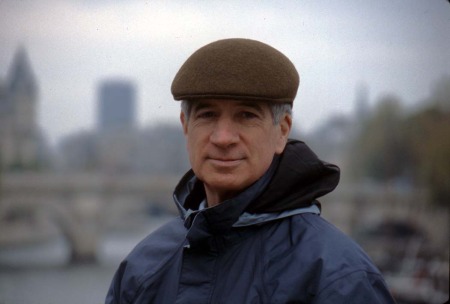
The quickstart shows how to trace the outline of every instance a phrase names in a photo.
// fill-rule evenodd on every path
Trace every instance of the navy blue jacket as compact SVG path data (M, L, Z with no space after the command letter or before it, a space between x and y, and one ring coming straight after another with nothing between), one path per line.
M121 264L115 275L106 299L106 303L333 303L395 303L392 298L380 273L360 247L320 216L320 211L315 198L334 189L338 182L339 172L337 167L320 161L301 141L291 141L282 156L276 158L266 174L241 194L212 208L200 209L200 204L204 197L203 186L190 171L185 175L175 190L174 199L180 211L180 215L151 234L138 245Z

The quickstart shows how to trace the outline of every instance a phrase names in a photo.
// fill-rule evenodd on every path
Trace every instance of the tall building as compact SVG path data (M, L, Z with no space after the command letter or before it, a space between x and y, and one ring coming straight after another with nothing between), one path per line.
M136 148L135 115L136 97L135 88L131 81L121 79L105 80L100 85L98 91L98 118L97 122L98 126L97 146L98 164L101 170L109 172L128 172L132 169L135 158Z
M24 48L19 48L15 55L10 69L5 82L0 82L0 164L3 169L13 168L24 169L35 167L38 161L39 133L36 119L37 101L38 90L36 81L30 65L28 57Z
M123 80L109 80L101 83L98 92L98 123L99 131L103 132L132 129L135 123L135 90L134 86L131 82Z

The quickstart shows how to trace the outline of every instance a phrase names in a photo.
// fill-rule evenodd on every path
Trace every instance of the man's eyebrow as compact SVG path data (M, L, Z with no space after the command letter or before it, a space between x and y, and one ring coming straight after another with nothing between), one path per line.
M192 109L193 112L198 111L205 108L211 107L213 105L210 102L206 101L196 101L193 106Z
M237 104L241 106L249 107L254 109L255 110L263 114L264 112L264 110L261 103L260 102L250 101L239 101Z

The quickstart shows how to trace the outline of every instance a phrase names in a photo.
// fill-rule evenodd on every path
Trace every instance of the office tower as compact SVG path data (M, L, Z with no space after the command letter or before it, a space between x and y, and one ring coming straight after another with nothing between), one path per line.
M98 127L101 132L105 132L121 130L128 130L133 128L135 123L135 87L130 81L122 80L107 80L100 84L98 92Z
M98 157L100 169L111 173L118 172L127 172L131 170L133 162L135 158L136 141L135 118L135 88L131 81L116 79L103 81L100 85L98 91Z

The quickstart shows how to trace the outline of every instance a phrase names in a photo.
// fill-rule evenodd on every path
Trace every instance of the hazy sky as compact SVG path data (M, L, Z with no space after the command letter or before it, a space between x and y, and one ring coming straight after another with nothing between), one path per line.
M302 1L135 1L15 0L0 0L0 78L4 80L16 49L21 45L25 46L40 87L39 110L39 124L53 142L60 137L81 129L93 129L96 123L97 85L101 80L118 77L132 80L137 86L139 124L146 125L157 122L178 119L179 107L170 94L170 86L175 73L187 57L198 48L215 40L233 37L251 38L268 43L286 54L295 64L300 74L301 84L294 106L294 119L296 128L308 130L335 113L349 113L353 110L356 88L363 83L369 88L369 98L372 103L387 93L394 93L407 103L414 104L428 96L432 85L440 76L450 73L450 5L447 0L408 0L324 1L320 0Z

